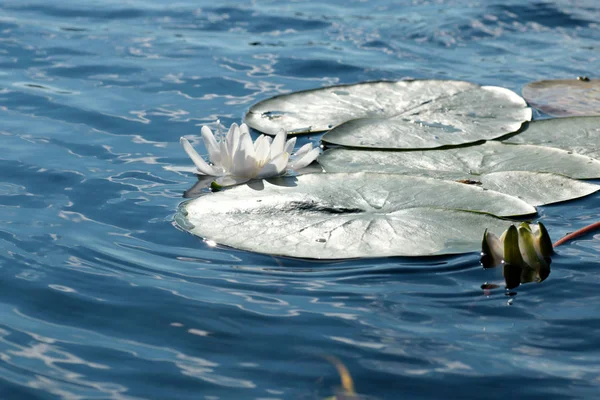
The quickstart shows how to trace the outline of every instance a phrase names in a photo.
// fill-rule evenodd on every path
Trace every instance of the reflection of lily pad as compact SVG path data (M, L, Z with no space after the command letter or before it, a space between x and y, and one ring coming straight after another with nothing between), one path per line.
M527 129L505 141L507 143L514 143L540 145L558 148L595 158L600 160L600 117L567 117L536 121L529 123Z
M204 196L184 204L177 218L179 225L196 235L236 248L285 256L327 259L390 256L420 256L436 254L452 254L478 250L481 243L481 233L487 228L498 233L506 228L507 223L481 212L504 216L535 213L535 209L521 200L496 192L454 182L425 178L396 175L358 173L354 174L313 174L296 177L292 186L276 185L266 182L260 191L245 185Z
M518 130L523 122L531 120L531 112L522 98L510 90L498 87L483 86L461 81L422 80L418 81L374 82L335 86L277 96L258 103L251 107L245 118L246 123L253 128L272 135L283 129L291 133L303 133L324 131L337 127L324 136L324 141L354 147L385 148L428 148L467 143L485 139L493 139Z
M529 84L524 87L522 93L529 104L547 114L554 116L586 116L600 115L600 80L585 80L573 79L571 80L547 80L534 82Z
M508 145L495 142L488 142L483 145L454 149L408 152L374 151L363 151L339 148L327 150L319 158L319 162L327 172L380 172L432 177L442 179L459 180L522 198L533 205L547 204L585 196L598 190L600 186L567 178L567 176L582 179L600 178L600 161L587 157L569 153L563 150L531 145ZM544 174L528 171L549 172Z

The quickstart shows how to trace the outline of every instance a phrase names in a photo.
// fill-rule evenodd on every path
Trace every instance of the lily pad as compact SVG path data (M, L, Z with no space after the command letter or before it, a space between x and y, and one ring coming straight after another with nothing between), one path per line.
M548 146L558 148L598 159L600 159L600 117L567 117L536 121L530 123L526 130L504 141L506 143L519 143Z
M569 200L590 194L598 190L600 186L567 178L591 179L600 177L600 161L584 156L572 154L564 150L532 145L510 145L497 142L487 142L482 145L453 149L409 152L377 151L363 151L339 148L326 150L319 158L319 162L326 172L373 172L402 174L460 181L477 185L521 198L534 206Z
M586 196L600 190L600 185L597 185L573 179L560 175L549 173L544 173L524 171L503 171L499 172L489 173L481 175L480 179L484 188L515 196L523 200L532 205L537 206L566 201Z
M359 173L358 174L312 174L291 178L282 178L275 184L263 181L260 190L247 184L201 197L185 203L176 219L179 225L194 234L221 244L245 250L292 257L331 259L394 256L418 256L461 253L478 250L481 245L481 234L487 228L498 233L506 229L507 223L490 215L510 216L536 213L536 209L519 199L493 191L449 181L397 175Z
M416 80L415 81L373 82L334 86L277 96L260 102L251 107L245 118L246 123L254 129L273 135L283 128L290 134L317 132L333 129L322 138L326 142L355 147L382 148L431 148L468 143L484 139L493 139L518 130L523 122L531 120L531 110L522 98L510 90L498 87L478 85L462 81Z
M522 93L529 104L541 111L552 116L589 116L600 115L600 80L580 79L573 79L571 80L546 80L534 82L529 84L524 87Z
M600 178L600 160L572 153L565 150L543 146L506 144L492 141L479 145L467 147L438 150L404 152L400 151L368 151L339 148L329 149L319 156L318 161L326 172L377 172L406 174L446 179L475 179L481 174L503 171L527 171L556 173L576 179L593 179Z

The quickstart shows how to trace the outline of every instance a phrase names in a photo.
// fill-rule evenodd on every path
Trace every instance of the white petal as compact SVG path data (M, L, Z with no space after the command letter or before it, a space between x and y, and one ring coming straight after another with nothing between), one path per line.
M249 133L245 133L241 135L239 148L241 149L243 147L247 154L247 155L251 156L254 160L256 154L253 142L252 141L251 135Z
M321 150L317 147L306 153L299 158L297 158L290 163L289 167L295 170L298 170L307 166L313 162L318 156Z
M307 153L313 149L312 145L313 144L309 142L304 145L297 151L293 154L294 159L295 158L299 158L301 157L306 153Z
M238 127L237 123L232 123L230 127L226 136L226 139L232 137L235 131L239 129L239 125Z
M235 177L231 176L227 176L220 177L215 180L215 181L218 185L223 186L223 187L237 185L246 182L252 178L242 177Z
M233 123L230 128L226 137L227 150L232 161L235 156L235 152L239 146L239 140L241 135L240 130L237 124Z
M270 157L269 157L271 160L278 156L279 154L283 152L287 136L285 130L281 129L274 139L271 145L270 150Z
M295 136L287 141L284 147L284 151L291 155L293 151L293 149L296 143L297 138Z
M256 160L254 146L249 133L246 133L241 136L238 149L236 151L232 160L231 175L251 178L255 177L258 171L257 161Z
M214 168L204 161L200 155L195 150L187 139L181 136L180 141L185 151L192 160L201 174L215 176L220 175Z
M201 130L202 137L206 148L207 148L211 162L216 165L221 165L221 158L219 146L212 132L209 127L203 126Z
M257 150L261 143L261 142L265 140L265 135L263 134L261 134L253 143L255 151Z
M229 152L226 141L221 141L219 143L221 159L221 164L222 168L226 171L230 171L231 170L232 162L231 155Z
M273 177L281 175L285 172L289 155L288 153L281 153L264 166L260 171L257 176L257 178L264 178Z
M250 132L248 127L247 124L243 123L240 126L240 131L242 135L246 133L249 134Z
M260 167L264 166L268 160L270 150L270 146L268 141L265 135L261 135L254 144L256 160L257 160L257 165Z

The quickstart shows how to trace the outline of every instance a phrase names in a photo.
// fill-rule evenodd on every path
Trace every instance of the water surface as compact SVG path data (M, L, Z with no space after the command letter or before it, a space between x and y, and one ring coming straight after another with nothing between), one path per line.
M587 399L596 397L600 386L600 235L588 235L561 248L544 283L523 285L510 297L501 289L483 292L481 283L502 281L500 270L482 270L477 253L445 258L355 260L329 263L271 257L209 245L174 226L173 217L185 191L197 178L173 168L191 165L178 142L181 135L199 140L200 125L238 122L251 104L276 94L334 84L380 79L427 78L467 80L484 85L502 85L518 92L530 80L595 77L600 69L600 6L595 0L509 1L255 1L251 2L71 0L0 0L0 344L0 399L319 399L333 394L340 378L324 355L337 356L350 369L358 392L379 399L508 399ZM580 200L541 208L540 214L554 239L600 219L600 194Z

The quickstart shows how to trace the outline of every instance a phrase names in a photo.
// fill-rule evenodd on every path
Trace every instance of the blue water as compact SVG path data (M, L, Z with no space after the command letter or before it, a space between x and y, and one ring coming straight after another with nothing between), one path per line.
M340 384L335 367L323 356L335 356L349 368L358 393L372 399L592 399L600 392L600 235L589 235L559 248L546 282L522 285L509 297L502 288L483 292L483 282L502 282L501 270L482 270L477 253L443 258L357 260L327 263L271 257L209 245L176 227L172 220L184 193L197 178L178 169L192 164L178 144L179 136L197 136L202 124L239 122L250 104L276 94L330 84L379 79L422 78L462 79L485 85L502 85L518 92L528 81L598 75L600 68L600 5L597 0L393 1L271 1L235 2L132 0L0 0L0 399L319 399L332 395ZM600 219L600 194L580 200L541 208L540 214L554 239Z

